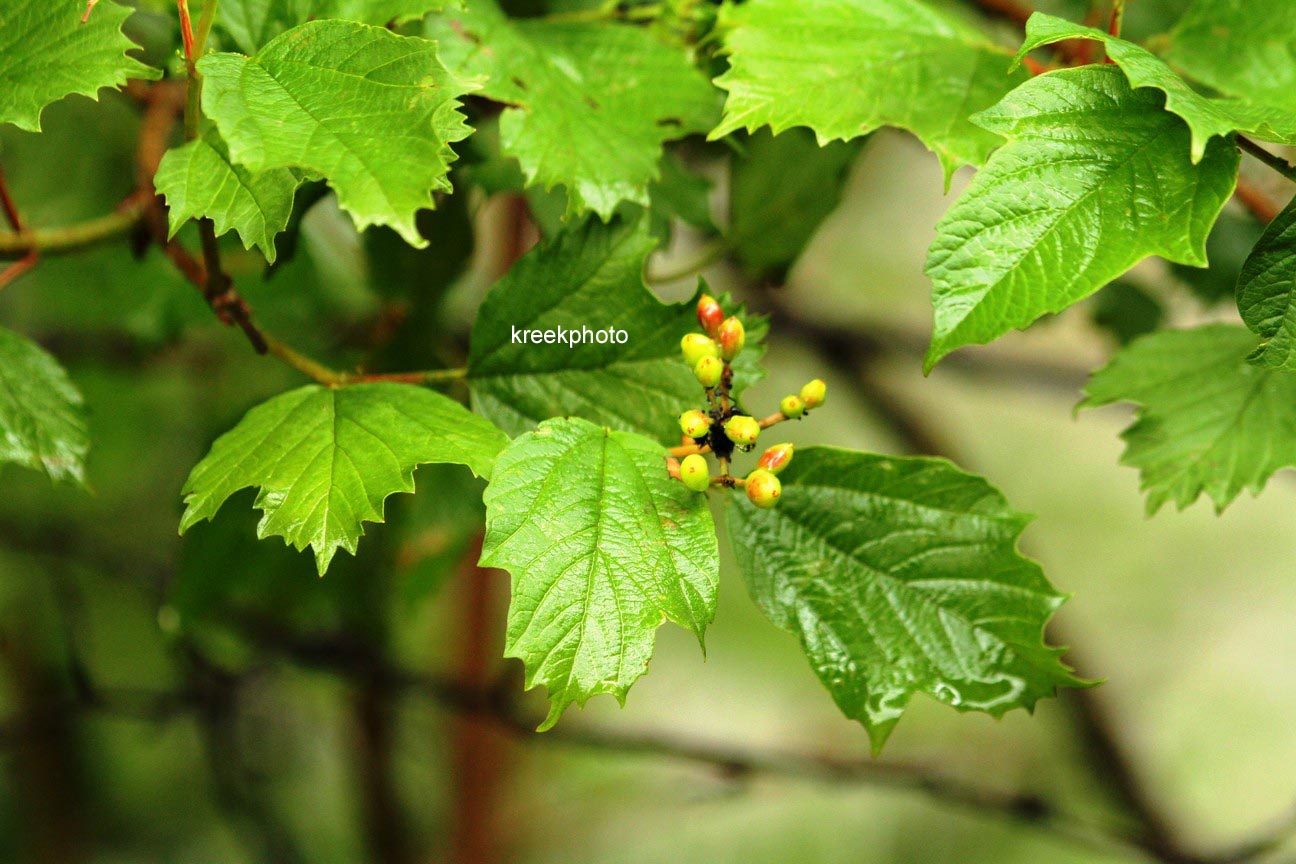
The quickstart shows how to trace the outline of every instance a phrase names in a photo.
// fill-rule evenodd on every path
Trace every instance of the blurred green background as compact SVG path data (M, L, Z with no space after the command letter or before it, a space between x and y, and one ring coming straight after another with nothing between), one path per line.
M92 434L88 493L6 466L0 479L0 860L123 862L888 862L1112 862L1141 860L1127 850L1096 848L1015 820L942 803L920 791L728 770L653 753L579 745L578 735L660 736L724 747L848 758L868 755L864 731L841 717L790 637L762 619L726 560L718 615L703 658L689 633L665 627L649 674L634 687L624 709L601 697L539 738L464 714L466 687L501 679L510 693L521 689L519 670L499 661L507 580L469 568L481 489L460 470L421 468L418 494L388 501L389 523L370 527L358 559L341 556L325 580L279 540L257 541L250 493L181 540L176 533L184 478L212 441L255 403L303 382L290 371L253 354L237 332L222 327L154 249L138 261L124 243L45 262L0 294L0 323L36 338L62 359L86 397ZM1227 848L1281 822L1296 799L1296 609L1294 489L1287 475L1217 517L1206 505L1145 519L1135 471L1118 466L1124 409L1072 413L1085 375L1114 350L1115 338L1095 322L1111 292L991 347L966 350L923 379L920 360L930 316L923 255L948 198L934 159L908 136L878 133L850 164L842 200L773 296L753 289L740 268L721 262L706 270L712 285L790 308L805 325L850 330L882 345L860 378L799 333L771 337L767 379L746 400L768 406L816 374L829 379L829 407L788 434L793 440L903 453L906 446L860 395L866 388L900 405L965 468L987 475L1017 508L1037 514L1023 541L1057 586L1074 595L1057 620L1082 674L1107 680L1097 692L1136 771L1180 838L1195 849ZM515 197L453 196L426 224L433 248L417 254L380 233L358 238L327 196L303 220L297 254L270 276L235 245L226 249L237 284L267 326L342 367L373 355L399 369L453 362L499 258L491 240L517 211ZM997 722L918 698L890 741L883 760L919 764L995 790L1035 792L1097 824L1129 819L1110 799L1066 707L1053 701ZM49 109L44 136L0 132L0 152L15 196L32 225L58 225L106 212L131 190L136 112L124 96L72 98ZM1131 277L1175 324L1225 314L1199 300L1183 274L1152 262ZM724 214L727 190L714 150L687 154L713 180L712 213ZM655 269L689 260L703 239L682 231ZM686 297L693 280L662 285L663 299ZM478 242L472 261L455 251L475 226ZM1239 210L1222 230L1253 231ZM1296 860L1293 844L1264 860Z

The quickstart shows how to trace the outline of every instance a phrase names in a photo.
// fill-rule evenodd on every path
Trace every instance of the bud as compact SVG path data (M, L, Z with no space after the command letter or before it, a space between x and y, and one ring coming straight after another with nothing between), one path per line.
M746 481L746 492L749 500L759 508L771 508L777 503L781 495L781 483L773 473L764 469L756 469L749 474Z
M765 469L776 475L782 471L792 460L794 449L794 445L790 443L784 443L770 447L763 453L758 462L758 468Z
M732 416L726 423L724 429L726 436L736 445L743 447L749 447L755 443L760 433L760 427L758 421L749 416L741 415Z
M731 316L722 322L717 331L716 339L719 343L720 353L724 360L731 361L742 351L745 343L745 330L743 324L738 318Z
M694 368L694 373L698 381L705 387L709 389L715 387L720 383L723 373L724 364L718 357L702 357Z
M681 347L685 361L691 370L704 357L718 357L720 352L716 342L707 336L699 333L689 333L681 341Z
M810 409L818 407L824 403L826 392L826 383L821 379L814 379L803 386L800 392L800 397L804 404L806 409Z
M679 472L681 481L689 489L696 492L705 492L710 484L710 478L708 464L706 458L699 454L692 454L681 460Z
M806 407L804 401L798 395L788 395L783 398L780 403L781 414L790 419L800 418L804 413Z
M722 308L714 298L707 294L702 294L697 303L697 316L699 323L707 335L714 337L725 316Z
M693 409L682 413L679 418L680 427L684 435L693 439L701 438L707 435L712 424L711 418L699 410Z

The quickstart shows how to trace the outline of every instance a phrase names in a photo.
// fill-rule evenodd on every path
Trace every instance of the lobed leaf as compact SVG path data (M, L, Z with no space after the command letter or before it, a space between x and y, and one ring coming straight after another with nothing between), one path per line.
M1250 362L1269 368L1296 371L1296 201L1292 201L1267 228L1243 265L1237 288L1238 307L1243 321L1254 332L1263 337L1263 341L1248 358Z
M277 168L255 173L230 160L228 149L217 131L212 127L201 138L165 152L153 181L157 192L165 197L168 205L170 237L191 219L211 218L218 237L232 230L237 231L245 248L259 247L270 264L276 261L275 236L286 228L292 213L294 196L300 180L291 169Z
M1187 330L1161 331L1133 342L1090 379L1081 408L1130 401L1140 406L1134 423L1121 434L1127 445L1121 461L1140 470L1140 488L1147 492L1147 512L1152 515L1168 500L1183 510L1205 492L1221 511L1246 488L1257 494L1276 470L1296 464L1296 376L1248 363L1246 357L1256 349L1256 337L1241 326L1218 324Z
M89 445L81 395L57 361L36 344L0 326L0 463L8 462L43 471L53 480L69 479L85 484L85 459Z
M43 0L6 0L0 8L0 124L12 123L27 131L41 131L41 114L47 105L74 94L96 98L100 88L121 86L130 78L153 79L162 74L125 53L139 47L122 33L122 24L134 11L111 0L100 3L84 25L81 21L84 4Z
M1168 59L1193 78L1229 95L1270 105L1290 115L1296 110L1292 94L1296 92L1296 5L1286 0L1194 0L1170 34Z
M1028 76L1022 71L1008 72L1010 57L977 31L957 19L918 0L753 0L744 4L723 6L719 25L731 66L715 83L728 92L723 121L710 135L714 140L739 129L753 131L768 124L776 135L795 125L812 128L821 142L859 137L883 126L894 126L914 132L939 157L947 177L962 164L980 165L1003 140L992 131L971 124L969 115L991 106Z
M339 547L354 554L365 522L383 522L383 502L393 492L414 492L413 470L422 463L454 463L466 465L478 476L489 477L494 458L508 441L500 430L445 396L423 388L393 383L366 383L331 389L312 384L276 397L252 409L234 428L220 437L190 475L184 487L186 508L180 523L181 534L196 522L213 517L225 500L244 487L260 487L255 506L265 513L258 527L258 537L281 536L298 551L313 546L318 572L323 575Z
M1237 99L1208 98L1196 92L1165 62L1143 47L1099 30L1041 13L1034 13L1027 23L1026 38L1017 56L1017 63L1029 52L1042 46L1069 39L1089 39L1104 43L1109 58L1125 72L1131 86L1156 88L1165 94L1165 109L1181 117L1190 127L1192 160L1195 164L1203 158L1207 144L1212 137L1225 137L1239 131L1263 140L1296 145L1296 112L1272 108Z
M378 26L403 23L419 19L430 12L440 10L445 4L439 0L221 0L220 21L242 51L252 55L279 34L294 26L311 20L340 19Z
M435 45L425 39L401 37L381 28L336 19L304 23L273 39L253 58L227 53L209 54L198 63L204 77L203 112L216 123L233 160L255 173L293 167L325 177L359 230L376 223L394 228L414 247L427 245L415 226L415 212L433 206L432 190L450 191L447 171L455 156L449 145L471 133L457 108L469 87L452 76L438 60Z
M551 417L575 415L617 430L636 432L661 441L678 441L677 415L702 401L702 390L681 357L680 339L698 328L694 301L665 305L645 287L642 274L645 261L655 244L642 220L605 223L592 219L564 231L522 258L488 293L473 325L468 365L473 408L514 436ZM767 324L763 318L745 315L726 297L721 303L741 315L747 328L747 347L735 363L735 387L738 392L764 375L759 363ZM625 332L625 344L589 342L573 345L530 341L529 331L556 332L560 329L594 333L612 328Z
M983 711L997 717L1016 706L1029 709L1060 686L1083 686L1058 659L1062 651L1043 644L1044 623L1066 599L1050 585L1037 564L1019 555L1015 543L1029 519L1009 508L1001 494L985 481L940 459L888 457L819 446L801 451L782 476L784 493L777 507L760 511L743 496L732 496L727 515L734 551L752 597L773 623L797 636L814 670L845 715L864 724L875 751L879 751L915 693L925 693L962 711Z
M552 419L514 441L499 457L485 496L487 518L481 565L505 568L513 577L505 655L524 661L527 688L545 685L552 705L541 729L551 728L569 704L583 705L593 694L611 693L622 703L629 688L647 669L657 628L668 619L696 634L700 641L715 612L719 565L716 536L705 496L693 493L667 475L664 448L642 436L609 430L580 419Z
M924 366L928 370L958 346L987 342L1079 301L1150 255L1206 267L1205 241L1214 221L1235 187L1239 157L1237 149L1225 141L1211 141L1200 163L1189 160L1190 132L1181 119L1163 109L1163 95L1150 89L1132 90L1122 72L1107 65L1055 71L1029 80L993 108L979 114L976 122L1010 139L991 158L939 224L925 269L933 281L934 333Z
M800 256L819 227L837 207L848 170L861 148L861 141L831 142L821 147L806 129L791 129L775 137L767 132L753 134L745 143L743 155L731 161L730 224L725 240L750 273L758 275L783 274Z
M663 143L713 127L719 100L711 84L694 68L684 49L661 42L646 28L618 24L509 19L492 0L473 0L462 13L449 13L428 20L428 35L439 40L446 63L459 75L481 82L481 95L507 105L499 122L502 151L517 158L529 185L567 188L569 215L592 210L606 220L621 201L649 205L649 184L658 178Z

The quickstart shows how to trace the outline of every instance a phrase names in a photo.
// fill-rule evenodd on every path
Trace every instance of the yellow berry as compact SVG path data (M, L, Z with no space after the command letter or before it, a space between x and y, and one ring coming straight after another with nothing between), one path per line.
M800 392L800 398L804 402L805 408L810 409L818 407L824 403L826 394L826 383L821 379L814 379L803 386Z
M758 467L767 470L776 475L786 468L792 459L794 450L794 445L790 443L782 443L769 448L763 453L758 462Z
M706 388L714 388L720 383L723 373L724 364L719 358L707 356L700 359L694 368L694 373L698 381Z
M719 357L719 348L714 340L700 333L689 333L681 339L681 347L685 361L691 370L704 357Z
M802 399L796 395L788 395L783 398L780 403L780 409L782 414L786 417L792 419L801 417L804 413L806 405Z
M738 318L731 316L723 321L717 329L716 340L719 344L720 355L727 361L733 360L743 349L745 342L745 330L743 324Z
M760 433L759 423L752 416L738 415L730 418L724 426L725 435L736 445L742 447L749 447L755 443Z
M709 468L705 457L699 454L692 454L681 460L679 472L681 480L688 489L697 492L705 492L710 484Z
M746 492L749 500L759 508L772 508L778 501L781 495L781 481L769 471L764 469L756 469L749 474L746 480Z
M699 410L693 409L682 413L679 418L680 428L685 436L695 439L706 436L709 432L712 422L711 418Z

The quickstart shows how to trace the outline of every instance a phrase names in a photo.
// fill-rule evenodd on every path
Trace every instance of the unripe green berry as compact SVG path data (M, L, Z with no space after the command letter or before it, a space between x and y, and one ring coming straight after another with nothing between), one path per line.
M780 403L780 409L782 414L786 417L792 419L801 417L804 413L806 405L799 395L788 395L783 398Z
M700 333L689 333L681 341L681 347L685 361L691 370L704 357L719 357L719 348L715 341L707 336Z
M699 454L692 454L681 460L679 472L681 480L688 489L697 492L703 492L707 490L710 484L710 478L708 464L705 457Z
M680 427L684 435L690 438L695 439L706 436L709 432L712 422L711 418L699 410L693 409L682 413L679 418Z
M718 357L702 357L694 368L694 373L698 381L706 388L715 388L720 382L723 374L724 364Z
M742 323L738 318L731 316L722 322L717 331L716 340L719 344L720 355L727 361L733 360L743 349L745 342L745 329Z
M781 496L781 483L777 477L769 471L764 469L756 469L749 474L746 480L746 492L749 500L759 508L772 508L778 501Z
M758 462L758 468L765 469L776 475L786 468L792 459L794 450L794 445L790 443L782 443L769 448L763 453Z
M718 329L725 316L722 308L714 298L707 294L702 294L698 301L697 308L697 316L699 323L708 336L715 337Z
M725 435L737 446L746 447L753 445L756 441L760 432L760 426L757 420L749 416L737 415L730 418L724 426Z
M824 403L826 394L826 383L821 379L814 379L803 386L800 392L800 397L804 403L806 408L810 409L818 407Z

